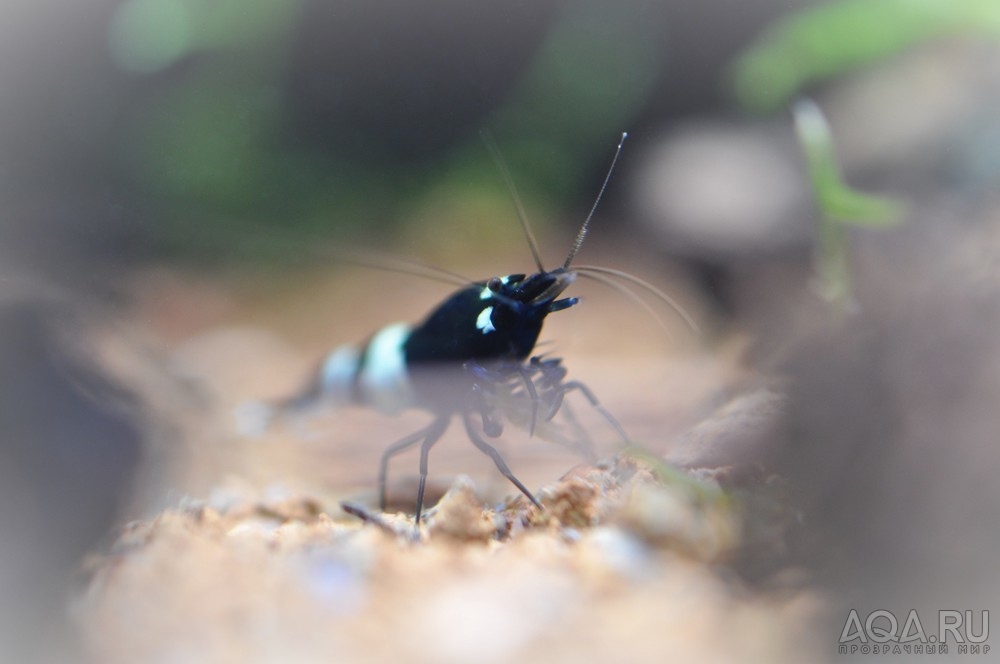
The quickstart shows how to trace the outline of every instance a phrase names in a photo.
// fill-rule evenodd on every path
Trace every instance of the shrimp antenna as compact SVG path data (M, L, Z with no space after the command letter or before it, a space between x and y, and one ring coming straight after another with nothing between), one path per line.
M619 157L624 142L628 136L628 132L623 132L611 164L595 201L590 211L582 225L567 257L563 265L563 269L568 269L573 260L580 249L588 231L589 224L604 193Z
M693 332L700 334L701 330L691 315L672 297L649 282L634 275L620 270L598 266L588 265L575 267L575 271L581 274L600 274L612 276L625 280L645 290L650 293L679 315Z
M532 231L522 202L514 183L508 167L496 142L491 132L484 129L480 131L480 135L500 172L512 201L529 246L532 256L537 267L540 272L545 272L540 256L536 239Z
M618 292L634 302L663 330L669 340L673 341L673 336L669 328L664 321L656 312L649 303L629 287L601 274L588 271L579 271L578 273L581 278L587 278L602 283Z
M385 271L411 275L430 280L461 286L470 284L474 281L462 275L414 260L390 256L369 250L337 248L328 246L323 246L313 249L314 255L323 259L330 259L346 263Z

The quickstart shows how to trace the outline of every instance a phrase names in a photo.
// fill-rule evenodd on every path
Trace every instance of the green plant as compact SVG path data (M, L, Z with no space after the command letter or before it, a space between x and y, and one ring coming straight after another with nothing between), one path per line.
M831 130L820 108L809 99L801 99L792 109L797 135L806 157L809 177L820 215L818 244L816 256L820 293L824 298L845 306L850 304L852 297L847 230L850 225L872 228L884 228L897 224L902 218L904 207L899 201L858 192L843 182L836 158Z
M732 70L733 86L737 99L745 108L758 112L772 112L785 106L808 85L884 59L915 45L930 40L956 36L1000 37L1000 3L995 0L838 0L793 13L773 25L737 60Z

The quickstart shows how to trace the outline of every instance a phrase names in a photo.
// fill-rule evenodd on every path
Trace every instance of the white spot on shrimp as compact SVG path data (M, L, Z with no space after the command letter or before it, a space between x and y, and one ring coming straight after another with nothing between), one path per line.
M482 310L477 318L476 325L477 329L480 329L484 335L495 331L495 328L492 322L491 318L493 311L493 307L489 306Z
M395 324L382 329L372 338L367 349L365 361L358 378L359 383L365 402L382 412L392 414L400 411L412 405L413 399L412 387L408 378L405 355L403 346L410 333L410 326L403 324Z

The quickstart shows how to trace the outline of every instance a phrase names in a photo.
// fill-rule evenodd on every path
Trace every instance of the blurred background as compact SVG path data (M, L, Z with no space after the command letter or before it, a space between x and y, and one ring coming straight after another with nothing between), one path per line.
M783 504L800 525L748 542L731 569L764 589L787 582L787 569L805 570L808 587L836 588L853 608L989 608L998 579L988 563L997 540L1000 349L993 334L1000 310L1000 7L994 0L533 0L525 2L277 0L0 0L0 531L0 635L15 655L50 657L73 651L73 638L50 639L65 619L67 601L86 580L84 557L105 549L119 524L192 498L303 490L334 499L370 491L383 445L422 424L419 414L387 422L367 412L331 415L312 430L247 442L233 430L232 411L241 401L287 396L331 346L362 339L389 322L421 319L449 289L412 276L363 269L329 257L372 248L479 278L533 269L501 176L479 134L494 134L532 221L546 266L559 265L598 191L622 130L631 134L579 260L628 270L671 292L705 328L698 336L665 310L666 332L613 290L581 283L582 305L550 320L547 344L647 448L686 468L731 468L741 491L780 478ZM844 181L899 203L893 222L847 225L829 242L830 215L795 132L789 106L806 94L826 113ZM497 499L509 491L490 463L456 435L433 458L441 492L456 473L469 473ZM578 462L570 452L512 436L511 463L530 487L550 481ZM610 455L614 440L598 418L585 422ZM405 456L393 468L404 481L417 467ZM821 632L834 644L843 622ZM129 655L97 649L99 659Z

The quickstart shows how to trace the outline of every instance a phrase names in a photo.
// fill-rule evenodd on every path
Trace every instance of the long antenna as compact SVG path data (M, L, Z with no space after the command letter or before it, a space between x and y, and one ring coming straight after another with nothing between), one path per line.
M649 282L634 275L620 270L598 266L588 265L584 266L577 266L574 270L583 276L588 273L610 275L620 278L648 291L677 313L693 332L700 334L701 330L691 315L672 297Z
M580 277L594 280L600 282L624 295L644 310L666 334L671 341L673 338L669 328L661 317L656 312L651 305L634 291L625 285L615 281L609 277L595 272L585 271L587 272L578 272Z
M539 271L545 272L540 256L536 239L532 231L523 205L514 183L508 167L492 134L487 129L480 130L480 135L500 172L512 201L529 246L532 256Z
M320 245L310 250L317 258L334 260L365 267L415 276L427 279L461 286L471 284L473 280L453 272L429 265L419 261L391 256L368 250Z
M604 193L616 164L624 142L628 135L628 132L623 132L613 159L606 176L595 201L589 213L580 229L569 253L563 265L563 269L568 269L573 260L580 249L588 231L589 224Z

